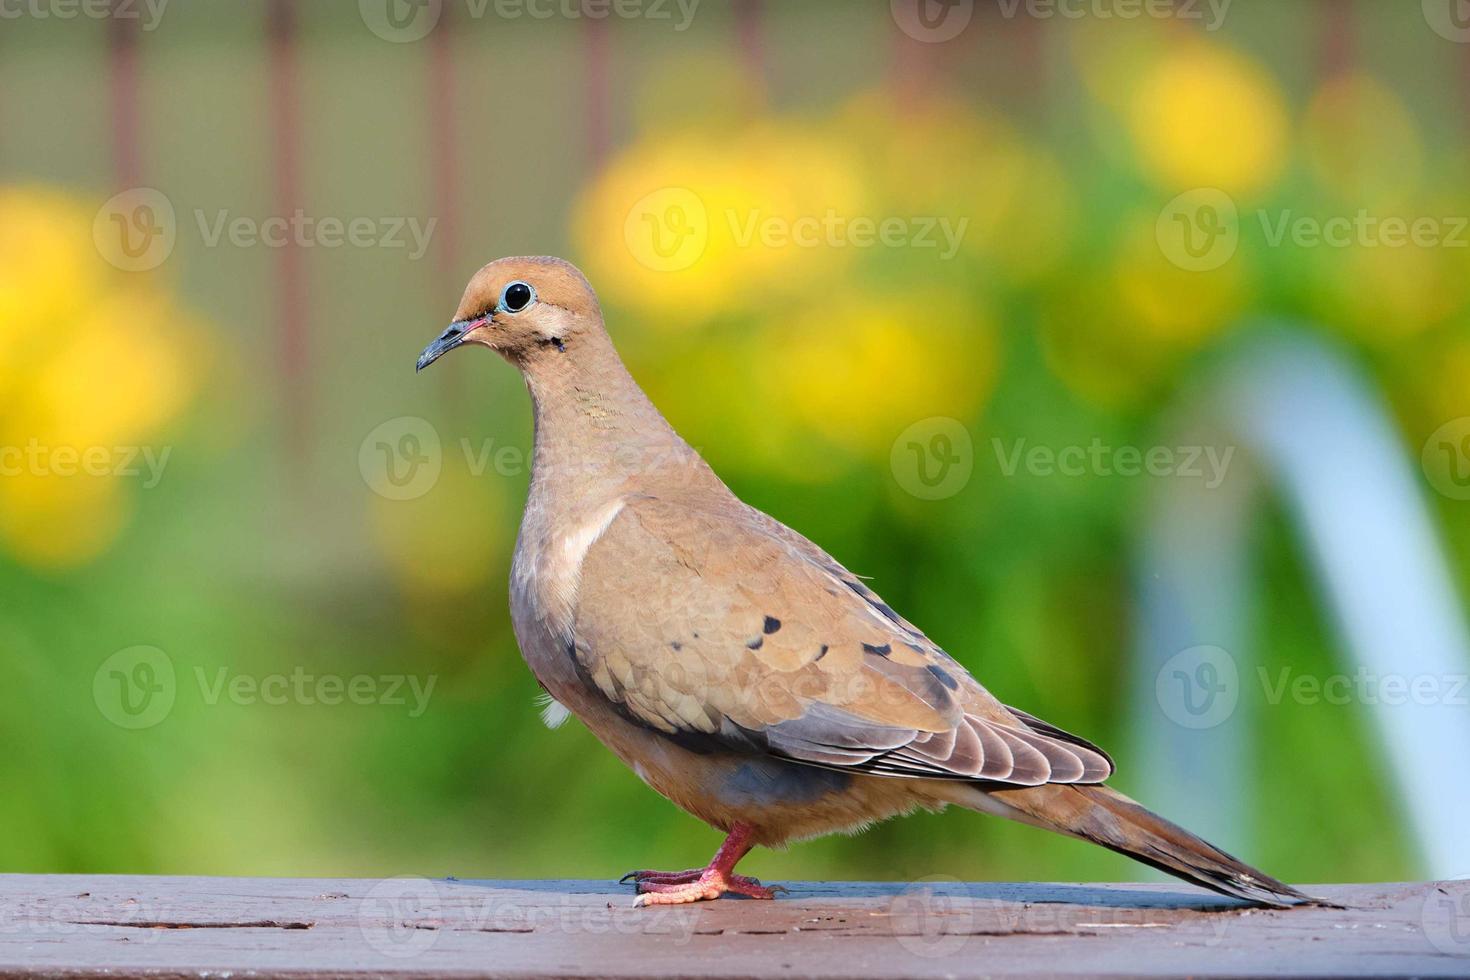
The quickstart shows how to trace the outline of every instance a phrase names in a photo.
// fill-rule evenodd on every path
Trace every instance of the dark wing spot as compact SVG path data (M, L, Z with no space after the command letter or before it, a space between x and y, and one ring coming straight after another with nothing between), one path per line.
M830 647L826 644L822 644L818 654L813 663L822 659L827 653Z
M764 617L763 632L768 635L777 632L781 627L781 621L774 617L768 615Z
M763 646L764 638L762 637L757 637L746 644L749 650L758 650Z
M678 641L671 641L670 646L675 652L682 650L682 644Z
M919 644L911 642L906 642L906 645L914 652L922 654L926 654L925 648Z
M863 649L868 653L885 658L889 656L891 652L891 647L888 643L878 646L866 643L862 643Z
M939 666L931 664L927 665L926 669L947 688L952 691L958 689L959 685L956 679L946 671Z

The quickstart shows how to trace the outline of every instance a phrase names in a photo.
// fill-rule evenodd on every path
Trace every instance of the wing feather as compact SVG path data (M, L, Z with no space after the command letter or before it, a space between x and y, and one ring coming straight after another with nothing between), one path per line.
M629 720L688 744L770 754L806 764L892 776L987 781L1019 785L1100 781L1112 773L1111 759L1090 743L1000 703L953 660L830 556L777 522L742 505L715 513L677 500L641 497L628 503L587 551L581 572L570 651L581 676Z

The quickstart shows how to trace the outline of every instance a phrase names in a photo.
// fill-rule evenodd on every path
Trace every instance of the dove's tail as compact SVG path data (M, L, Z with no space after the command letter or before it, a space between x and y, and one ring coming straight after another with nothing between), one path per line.
M1104 846L1155 868L1223 894L1268 906L1283 907L1301 904L1325 904L1257 870L1104 785L1048 784L1036 787L978 790L983 799L963 801L971 808L997 814Z

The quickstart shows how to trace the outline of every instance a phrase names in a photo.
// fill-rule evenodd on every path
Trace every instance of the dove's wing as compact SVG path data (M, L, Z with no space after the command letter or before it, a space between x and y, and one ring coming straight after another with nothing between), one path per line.
M1084 740L1004 707L959 665L837 563L801 536L737 501L715 509L674 499L631 497L587 552L581 571L572 653L582 675L629 719L692 747L767 753L801 763L892 776L977 780L1019 785L1101 782L1113 772L1109 757Z

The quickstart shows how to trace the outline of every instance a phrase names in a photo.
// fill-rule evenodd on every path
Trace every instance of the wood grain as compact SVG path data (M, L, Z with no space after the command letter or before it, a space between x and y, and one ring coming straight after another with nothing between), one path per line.
M1053 974L1336 975L1470 975L1470 882L1314 886L1309 890L1352 906L1272 911L1248 908L1186 885L965 883L939 880L910 883L797 883L776 903L729 899L687 907L634 910L631 888L601 881L465 881L408 877L379 880L0 875L0 973L179 977L230 974L455 976L944 977Z

